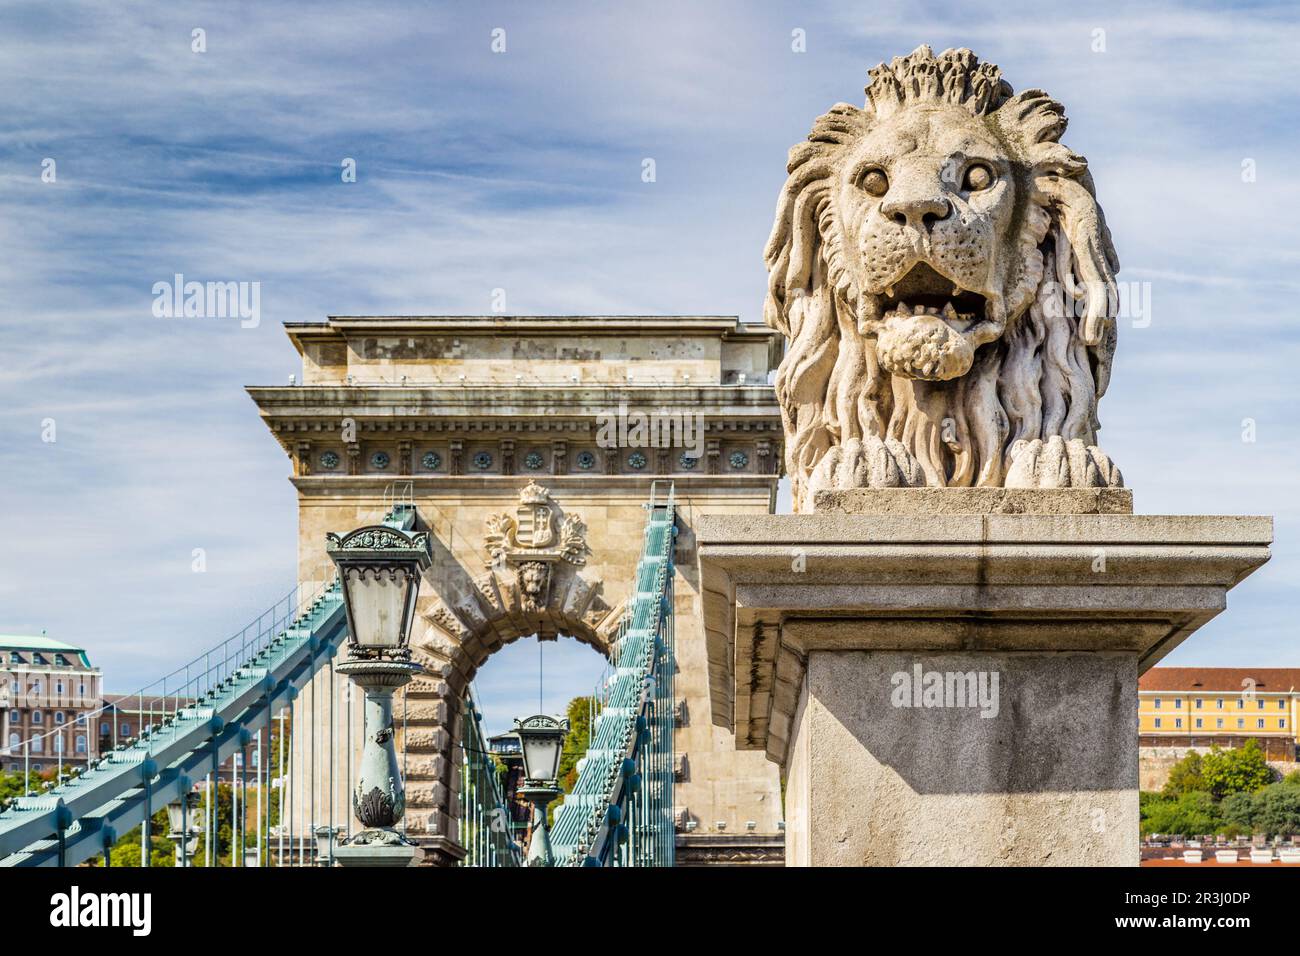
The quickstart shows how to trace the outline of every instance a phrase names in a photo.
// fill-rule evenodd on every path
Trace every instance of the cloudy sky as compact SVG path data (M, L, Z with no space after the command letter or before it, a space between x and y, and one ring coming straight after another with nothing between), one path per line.
M1102 446L1119 463L1143 513L1271 513L1278 519L1274 561L1232 593L1230 609L1169 659L1169 663L1299 665L1294 591L1300 577L1297 396L1300 186L1295 175L1299 18L1285 3L1216 5L1026 4L693 2L613 3L64 3L2 4L0 139L0 517L0 633L47 633L88 646L112 689L128 690L231 633L291 586L296 521L286 459L256 416L243 385L283 383L299 366L279 324L339 313L487 313L492 289L503 288L512 313L732 313L757 321L765 282L761 256L788 150L832 102L861 102L867 67L923 44L971 47L1017 87L1044 87L1068 106L1068 143L1089 158L1124 267L1119 278L1150 290L1151 322L1124 326L1111 389L1102 406ZM152 285L173 276L261 282L261 324L154 317ZM534 644L489 663L480 686L491 720L536 703ZM563 644L546 646L554 707L596 679L595 655ZM355 159L357 182L343 183L340 164ZM643 159L655 159L656 182L641 181ZM206 553L206 573L192 571L194 548Z

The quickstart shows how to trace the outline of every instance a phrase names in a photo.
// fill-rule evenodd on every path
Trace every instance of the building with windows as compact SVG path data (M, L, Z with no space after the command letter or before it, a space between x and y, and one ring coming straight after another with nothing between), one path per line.
M1240 747L1247 739L1256 738L1269 760L1295 761L1297 754L1300 707L1300 668L1219 668L1155 667L1146 672L1139 680L1139 734L1141 747Z
M40 773L61 766L72 770L99 756L99 741L92 725L94 712L99 708L102 678L99 668L91 664L85 649L44 636L0 635L0 766L7 771L21 771L25 767Z

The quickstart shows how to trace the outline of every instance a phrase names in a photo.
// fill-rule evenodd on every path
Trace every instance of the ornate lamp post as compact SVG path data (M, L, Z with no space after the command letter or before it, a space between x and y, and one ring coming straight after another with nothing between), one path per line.
M525 862L526 866L553 866L554 862L549 836L546 807L562 792L558 784L558 771L564 739L569 727L568 719L557 719L543 714L524 719L516 719L517 735L520 739L525 772L525 785L518 790L518 795L533 803L532 837Z
M343 535L327 534L326 550L339 569L349 630L349 658L335 669L351 678L364 694L364 742L353 799L353 809L363 829L335 851L335 857L342 866L409 866L420 852L395 829L405 810L404 788L393 740L392 696L423 668L410 660L409 638L421 573L430 565L427 533L408 533L386 526L368 526Z
M176 867L189 866L198 843L198 838L203 832L203 828L199 825L198 816L201 799L201 795L192 791L186 791L181 800L166 805L169 827L167 838L175 843Z

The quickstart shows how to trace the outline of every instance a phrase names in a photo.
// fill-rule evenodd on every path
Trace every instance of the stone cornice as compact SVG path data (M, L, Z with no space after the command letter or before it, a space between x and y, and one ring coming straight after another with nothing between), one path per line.
M775 495L779 475L746 473L716 474L673 473L669 475L598 474L482 475L410 475L380 474L352 475L336 474L290 477L292 484L306 499L316 495L342 495L353 494L373 498L379 489L396 481L412 483L414 494L426 494L437 491L461 493L468 492L484 492L496 495L509 494L517 489L521 481L534 477L545 482L554 492L590 492L611 489L625 490L643 498L648 495L650 481L671 479L679 496L687 495L694 489L715 491L725 489Z
M358 417L399 414L476 415L495 417L512 413L554 415L559 408L567 415L588 418L626 406L630 410L649 411L663 409L699 412L709 417L733 414L770 417L779 422L780 411L772 385L628 385L501 384L497 385L453 384L404 385L366 382L349 385L250 386L245 389L265 414L291 411L310 414L354 414Z
M1127 652L1136 656L1140 674L1226 607L1226 591L1268 559L1273 520L1254 516L1045 515L817 514L794 515L700 516L695 527L714 724L734 730L741 749L759 749L783 763L808 652L819 650L907 650L919 653L964 650Z

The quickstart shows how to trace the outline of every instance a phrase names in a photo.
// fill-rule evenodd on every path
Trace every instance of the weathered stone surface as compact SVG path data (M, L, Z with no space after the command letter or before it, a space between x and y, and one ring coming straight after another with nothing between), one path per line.
M804 697L791 750L787 803L787 863L791 865L1137 865L1138 853L1137 671L1135 654L991 653L858 652L809 653ZM976 706L897 707L898 674L910 678L918 665L926 672L998 674L996 714L985 718Z
M921 488L864 488L818 491L814 497L814 513L861 515L960 515L1019 514L1133 514L1132 490L1120 488L1070 488L1048 489L998 488Z
M787 726L793 716L789 666L782 674L778 647L795 655L817 650L1131 651L1144 671L1226 606L1226 591L1269 558L1272 519L1246 516L1054 515L850 515L820 513L801 515L704 516L695 522L714 723L734 730L742 746L762 750L783 761L782 742L769 740L769 728ZM826 618L837 621L833 629L818 626Z
M429 670L411 686L407 715L408 767L420 801L434 784L447 806L409 808L406 827L430 848L438 835L456 837L461 692L492 652L531 633L576 635L602 653L616 634L641 544L650 481L662 470L673 480L686 530L700 513L767 512L774 501L781 444L780 412L766 374L778 356L779 337L768 328L743 325L734 317L540 317L496 316L337 317L318 324L294 323L288 330L303 357L302 386L250 389L272 433L292 458L299 501L299 577L306 582L334 576L322 546L324 533L376 522L389 492L409 481L420 519L431 534L434 562L422 585L412 640L412 655ZM754 820L756 837L776 835L782 815L778 770L759 753L738 751L732 736L701 717L675 733L675 752L689 756L691 773L676 789L678 807L705 832L737 833ZM668 410L698 423L700 444L716 450L716 470L677 447L640 449L647 463L636 468L631 443L605 447L599 417L614 418L622 407L629 415ZM703 631L697 619L698 586L693 563L681 565L676 583L676 691L704 716L709 694ZM584 563L553 561L550 592L537 610L527 609L517 573L531 545L563 551L569 515L586 523ZM520 492L535 479L559 506L556 545L517 533L534 515L520 512ZM499 571L485 568L485 521L504 512L515 523L513 542ZM293 773L301 792L314 765L318 792L327 769L319 757L313 766L308 735L294 735ZM345 763L336 760L339 788L332 804L335 824L344 824L348 803ZM295 717L303 721L324 681L320 677L305 689ZM360 706L355 706L351 741L360 741ZM569 554L576 557L576 525L568 525ZM339 750L346 739L340 707Z
M1065 128L1063 107L1038 89L1014 95L995 65L979 62L971 51L922 48L872 70L864 109L841 103L816 120L808 141L793 147L765 257L770 276L764 319L790 341L775 384L786 415L786 460L797 511L810 511L818 489L909 486L1120 487L1122 475L1096 444L1096 403L1107 387L1116 340L1116 256L1085 159L1058 142Z

